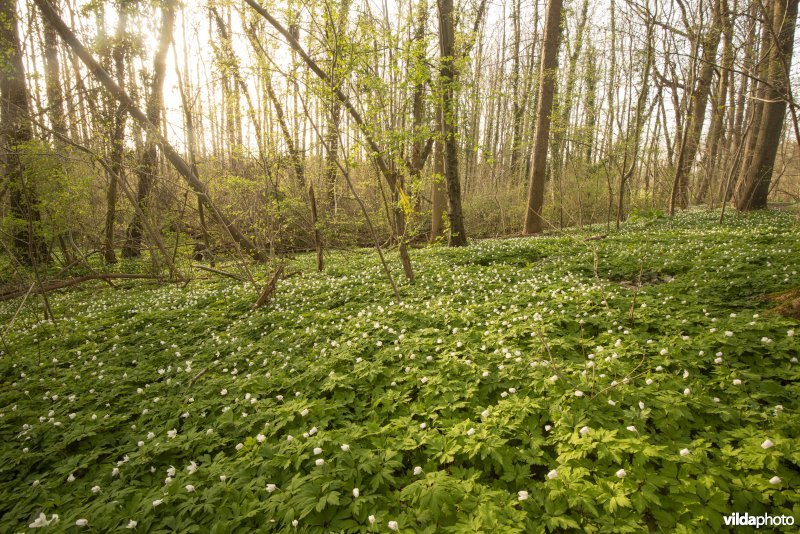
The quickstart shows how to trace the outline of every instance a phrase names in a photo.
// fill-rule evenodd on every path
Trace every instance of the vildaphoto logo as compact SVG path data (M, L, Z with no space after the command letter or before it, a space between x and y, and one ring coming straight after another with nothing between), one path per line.
M761 527L770 526L794 526L795 520L793 516L779 515L772 516L768 514L758 515L751 515L747 513L742 514L738 513L734 513L723 517L726 526L752 526L757 529Z

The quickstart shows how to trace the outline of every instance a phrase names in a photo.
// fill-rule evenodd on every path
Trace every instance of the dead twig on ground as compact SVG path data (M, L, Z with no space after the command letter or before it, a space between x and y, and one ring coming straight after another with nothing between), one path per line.
M254 304L251 309L251 312L261 307L267 303L274 292L276 288L277 282L281 275L285 267L285 263L280 263L277 267L269 283L265 287L258 299Z

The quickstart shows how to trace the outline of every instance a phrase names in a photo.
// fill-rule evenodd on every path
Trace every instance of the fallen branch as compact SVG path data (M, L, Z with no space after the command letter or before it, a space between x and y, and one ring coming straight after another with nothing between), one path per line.
M302 271L293 271L288 273L282 278L285 280L298 275L302 275Z
M258 299L251 308L251 311L255 310L266 304L276 288L277 282L285 267L285 264L281 263L277 267L270 282L266 286Z
M609 236L606 234L599 234L597 235L596 235L584 238L585 243L586 242L591 241L595 241L605 239Z
M5 345L5 338L11 330L14 323L20 312L24 306L28 298L28 297L35 287L36 283L34 282L30 287L24 294L24 297L20 303L20 304L2 336L3 342Z
M141 274L115 273L102 273L100 274L88 275L66 280L57 280L42 284L40 288L36 288L32 291L28 290L17 290L0 294L0 301L10 300L30 293L37 294L43 290L48 291L70 287L89 281L95 280L126 279L158 279L159 277L151 275Z
M631 322L631 326L635 326L635 314L636 300L642 286L642 277L644 269L645 264L644 264L646 256L643 256L641 260L641 266L630 307L629 314L629 319Z
M206 367L203 369L194 376L190 381L187 386L187 389L192 387L198 379L206 373L209 369L209 367Z

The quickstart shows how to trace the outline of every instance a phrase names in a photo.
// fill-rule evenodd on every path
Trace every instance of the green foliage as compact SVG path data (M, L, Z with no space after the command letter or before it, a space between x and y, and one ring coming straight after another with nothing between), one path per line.
M628 217L628 222L636 222L642 219L649 220L661 218L666 217L663 211L659 209L655 208L633 208Z
M282 281L268 308L250 313L254 291L227 280L124 291L103 288L50 295L58 323L39 322L34 309L26 308L4 340L0 361L0 531L21 531L41 514L60 516L53 530L70 530L81 517L96 531L118 530L135 520L137 531L219 532L277 530L319 532L387 531L390 520L401 532L720 531L727 513L800 515L800 403L797 322L769 313L763 295L796 286L800 242L790 215L767 213L732 218L719 227L716 213L691 213L671 219L642 217L601 241L583 242L586 232L527 239L487 240L459 250L438 247L414 252L417 284L401 287L403 303L396 305L373 253L332 256L325 273L314 273L312 255L298 258L294 267L305 274ZM0 305L0 323L11 318L19 302Z
M35 140L15 147L22 163L25 188L24 193L20 184L11 184L22 194L34 199L34 208L41 215L41 220L33 221L35 231L47 242L51 242L56 237L85 224L87 228L91 227L93 189L92 183L96 178L94 171L81 158L72 158L73 152L67 148L60 148L60 154L55 153L52 147L46 143ZM9 212L0 221L0 230L3 235L11 235L17 230L27 228L28 220L16 218Z

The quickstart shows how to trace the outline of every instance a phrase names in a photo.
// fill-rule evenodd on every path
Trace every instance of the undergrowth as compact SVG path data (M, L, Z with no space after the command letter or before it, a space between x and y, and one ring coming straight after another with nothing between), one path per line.
M723 529L723 516L734 512L800 516L800 369L795 320L773 313L767 295L799 286L800 238L790 215L770 213L731 218L719 227L714 213L694 213L671 218L641 218L603 239L584 241L591 231L546 237L480 241L465 249L414 250L415 286L401 285L402 304L397 304L373 253L333 254L323 275L313 272L313 257L299 257L290 267L303 273L281 282L269 306L251 313L255 290L228 279L195 280L186 287L133 285L116 290L99 285L49 295L57 322L38 321L35 306L27 306L2 341L0 400L0 532L16 532L41 524L54 531L132 529L143 532L357 531L456 532L642 531L708 532ZM9 323L18 301L0 306L0 325Z

